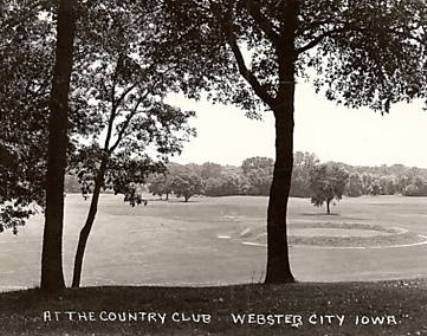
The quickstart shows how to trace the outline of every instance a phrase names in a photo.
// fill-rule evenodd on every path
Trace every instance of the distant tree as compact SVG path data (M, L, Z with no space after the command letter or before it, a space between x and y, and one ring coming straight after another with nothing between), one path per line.
M420 176L415 176L412 180L411 184L405 187L403 191L403 195L406 196L427 196L427 182Z
M318 166L313 170L310 182L310 188L312 193L311 198L311 202L316 206L321 207L325 202L326 206L326 210L327 214L331 214L330 207L331 200L341 200L344 193L346 184L348 179L348 173L339 166L323 164Z
M312 171L319 162L319 161L315 154L306 152L296 152L294 155L294 164L293 168L291 188L290 195L294 197L310 197L310 177Z
M261 195L265 196L269 195L272 181L273 177L274 161L270 158L264 157L252 157L254 158L249 158L243 161L241 168L244 175L249 185L246 193L250 195Z
M166 172L163 174L151 174L147 181L149 191L152 195L159 196L161 200L164 194L165 195L167 200L169 199L169 195L171 192L171 178L170 173Z
M81 191L81 187L80 185L77 177L72 175L67 174L66 176L65 174L65 180L64 185L65 191L67 194L70 193L80 193Z
M382 190L380 182L378 178L372 178L368 187L368 194L375 196L382 194L383 191Z
M211 177L204 181L204 194L207 196L222 196L223 189L222 188L222 182L220 177L218 178Z
M373 181L373 178L371 174L367 173L363 173L361 177L362 178L363 190L363 194L365 195L369 195L371 191L371 185Z
M398 176L396 184L396 191L401 194L403 195L406 188L406 187L410 185L411 181L410 177L406 175L402 175Z
M382 194L387 195L393 195L396 193L396 189L395 180L394 176L381 176L379 181L382 193Z
M223 172L223 168L221 165L214 163L210 162L206 162L201 165L200 169L200 173L201 177L203 180L207 180L210 178L220 178Z
M241 192L241 178L236 174L232 174L226 173L216 178L212 177L206 180L204 184L204 194L208 196L224 196L239 195Z
M186 203L192 196L201 194L203 190L203 185L201 177L196 173L189 170L188 171L180 172L172 176L171 183L171 189L174 194L178 197L184 197Z
M357 173L351 173L349 177L348 183L346 187L347 191L347 195L350 197L358 197L362 195L363 193L363 183L361 178L359 174Z
M238 195L242 193L241 188L242 184L242 180L241 177L237 174L229 173L225 173L222 177L221 179L222 183L222 195L225 196Z
M274 160L270 158L266 157L253 157L244 160L241 166L242 171L245 175L253 171L263 170L267 173L272 174L272 173L274 166Z

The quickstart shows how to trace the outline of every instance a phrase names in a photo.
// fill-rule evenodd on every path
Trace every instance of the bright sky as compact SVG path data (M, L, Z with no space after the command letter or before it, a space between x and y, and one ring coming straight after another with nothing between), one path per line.
M423 102L417 102L410 105L404 103L394 106L390 114L383 116L368 109L352 110L328 101L321 95L316 95L310 84L299 84L297 89L296 110L295 151L305 151L314 152L323 161L339 161L355 165L375 165L401 163L406 165L427 168L427 152L425 148L427 141L427 111L423 111ZM243 160L252 156L266 156L274 158L274 140L273 117L267 112L263 121L250 120L244 116L244 112L232 106L214 105L205 101L196 102L175 94L168 102L184 109L191 109L197 112L197 118L190 123L197 128L198 136L185 146L183 154L173 160L182 163L202 163L208 161L224 164L240 165Z

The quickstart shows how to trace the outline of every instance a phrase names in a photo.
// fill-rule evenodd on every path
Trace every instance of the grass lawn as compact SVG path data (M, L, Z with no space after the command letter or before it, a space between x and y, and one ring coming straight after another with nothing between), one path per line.
M369 283L300 283L283 286L273 286L251 285L203 288L119 287L97 287L66 291L58 298L45 298L35 290L0 294L0 335L7 335L418 335L427 334L427 280L412 280ZM245 324L234 323L232 314L246 314ZM363 317L365 325L356 325L356 316ZM111 321L125 313L126 322ZM256 317L247 314L260 314L258 324L252 323ZM148 322L148 316L137 315L144 312L153 314ZM137 317L137 321L129 321L129 315ZM71 314L65 312L80 312L80 322L77 313ZM57 320L53 312L59 312ZM52 319L44 323L44 317ZM165 318L163 323L159 314ZM188 318L192 321L181 321ZM291 323L299 324L298 328Z
M188 204L174 200L170 202L153 200L145 207L131 208L118 197L111 195L102 195L98 215L87 247L82 280L83 286L150 285L175 286L204 286L255 283L264 278L266 251L264 247L244 246L241 239L217 239L220 235L238 236L247 229L260 233L265 231L267 197L255 197L194 198ZM386 280L402 278L427 278L427 245L410 247L375 249L335 249L295 246L290 249L291 265L298 281L313 282ZM291 199L289 219L291 231L311 227L314 223L317 228L340 226L353 227L366 226L404 229L415 235L427 235L427 198L381 197L345 199L333 208L334 216L324 216L324 210L313 207L308 199ZM38 285L40 274L40 258L43 223L43 216L34 217L15 237L9 232L0 235L0 291L34 287ZM79 231L85 219L89 202L82 199L80 195L67 195L64 240L64 267L66 279L70 282L74 254Z
M45 298L36 290L0 293L0 335L7 335L293 335L427 335L427 280L413 280L427 278L427 246L376 248L329 248L322 246L294 246L290 248L290 258L294 274L300 283L284 286L264 286L255 284L263 280L266 251L264 247L243 245L242 232L255 232L262 235L265 229L266 197L195 198L190 203L150 201L147 207L130 208L114 195L102 195L99 214L88 244L81 285L94 287L66 291L58 298ZM413 235L427 235L427 198L381 197L363 197L355 199L345 199L335 207L333 216L324 215L323 210L312 207L307 199L290 199L290 230L298 233L313 227L313 231L325 228L372 234L372 229L378 240L390 232L408 232ZM16 237L8 233L0 235L0 291L38 286L43 218L37 215ZM84 202L79 195L67 195L64 240L64 263L67 282L71 279L71 269L78 234L87 212L88 202ZM128 317L144 313L154 313L152 321L113 322L99 320L111 312L111 318L124 311ZM65 312L79 312L94 321L76 321L78 315L72 314L74 321L67 321ZM43 322L44 311L58 313L58 321ZM242 325L233 322L232 315L241 313L250 319ZM193 313L199 321L176 322L172 319L181 318L188 319ZM366 325L354 324L358 315L371 321ZM292 327L288 322L300 318L303 323L298 327ZM201 314L211 322L204 324ZM410 280L379 281L404 278ZM263 319L274 325L263 325ZM182 288L177 286L199 286Z

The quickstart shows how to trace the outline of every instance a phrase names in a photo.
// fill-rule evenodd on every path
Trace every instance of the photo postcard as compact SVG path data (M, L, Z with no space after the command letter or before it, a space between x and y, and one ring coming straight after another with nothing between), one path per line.
M0 0L0 335L407 335L427 335L427 51L427 5L425 0L72 0Z

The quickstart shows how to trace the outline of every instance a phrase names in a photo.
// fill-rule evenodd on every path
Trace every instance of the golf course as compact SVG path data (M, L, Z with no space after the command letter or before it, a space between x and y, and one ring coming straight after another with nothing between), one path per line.
M82 289L68 289L54 297L44 297L38 289L43 216L36 216L15 236L8 232L0 237L2 272L0 302L0 335L329 335L421 335L426 333L427 291L427 252L426 199L389 196L346 198L332 208L332 215L323 215L323 209L312 207L308 199L291 199L289 232L291 264L298 283L280 286L262 286L266 256L265 239L265 215L268 198L254 197L193 198L188 204L176 199L168 201L150 199L147 206L130 207L118 196L102 195L99 211L88 245L83 272ZM65 275L69 283L71 276L73 257L80 228L85 219L88 203L75 193L66 196L64 244Z
M122 197L106 194L101 197L99 212L88 245L84 264L82 286L131 285L202 286L258 283L263 281L266 256L265 239L265 225L267 197L231 197L213 198L199 197L185 203L177 199L166 201L150 199L147 206L131 207L122 201ZM323 213L323 209L313 207L308 199L290 199L290 244L291 264L296 280L314 282L363 281L418 278L427 276L427 224L427 199L395 196L347 198L335 205L330 216ZM1 291L36 287L39 280L39 265L43 228L43 216L41 214L32 218L26 226L21 228L15 237L10 231L0 237L2 273L0 284ZM66 198L64 245L64 270L68 282L71 278L72 266L79 231L84 223L89 202L77 194L69 194Z

